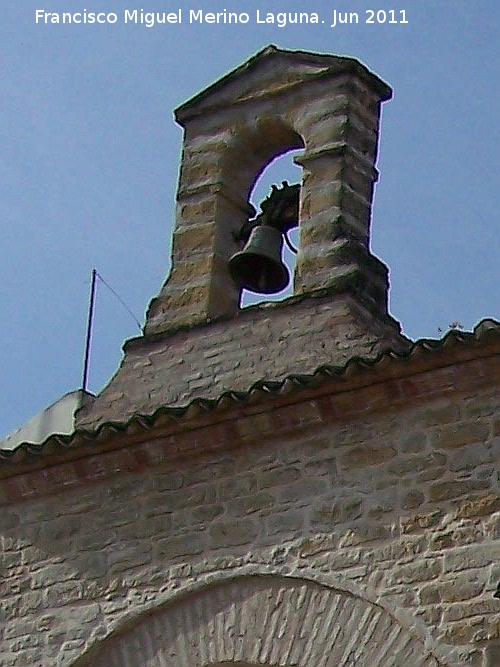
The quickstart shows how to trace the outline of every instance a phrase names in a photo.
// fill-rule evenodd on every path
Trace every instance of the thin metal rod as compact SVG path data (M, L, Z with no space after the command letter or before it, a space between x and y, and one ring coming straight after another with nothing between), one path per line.
M85 392L87 389L89 368L91 341L92 335L93 317L95 301L96 285L97 271L94 267L92 271L92 276L89 306L87 327L83 375L82 388Z
M97 271L97 277L110 291L119 301L131 316L135 322L140 331L142 331L141 325L139 321L131 310L124 301L119 295L104 279Z

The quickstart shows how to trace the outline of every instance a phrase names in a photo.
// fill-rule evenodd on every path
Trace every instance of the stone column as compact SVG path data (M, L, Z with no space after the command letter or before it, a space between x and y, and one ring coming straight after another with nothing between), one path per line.
M375 165L377 153L381 101L388 98L389 91L383 96L365 79L348 73L334 82L321 82L306 108L298 109L297 125L301 134L307 138L305 152L295 160L303 169L303 175L300 220L300 241L295 280L295 293L307 293L317 289L328 288L339 292L348 289L376 310L385 313L387 308L387 268L369 252L370 228L373 194L378 175Z

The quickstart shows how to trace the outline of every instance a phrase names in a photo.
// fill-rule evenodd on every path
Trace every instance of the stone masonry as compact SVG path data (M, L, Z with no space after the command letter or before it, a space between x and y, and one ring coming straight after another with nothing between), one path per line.
M381 102L391 98L391 89L355 59L285 51L270 46L176 110L176 119L185 128L173 245L172 271L160 294L150 305L145 331L149 335L238 313L240 294L229 275L227 261L240 248L234 238L251 212L248 198L259 175L274 158L294 148L305 149L297 161L303 168L300 220L300 243L295 280L295 294L301 294L328 287L338 292L349 289L383 315L386 311L387 276L385 266L368 252L369 230L373 186L378 176L375 168Z
M349 664L365 667L490 665L500 640L500 603L493 595L500 579L500 485L499 330L486 328L485 336L453 344L450 350L415 353L415 358L384 363L299 390L252 400L194 417L159 419L147 429L137 427L66 450L59 447L8 469L2 487L1 667L38 665L118 667L241 662L266 665Z
M389 316L387 306L388 268L369 252L369 233L374 183L378 176L375 166L381 103L391 97L391 88L354 59L280 50L270 46L177 109L176 118L185 129L177 199L177 213L173 237L172 270L159 295L150 304L143 336L126 344L124 361L113 379L93 404L78 413L78 427L93 431L106 422L127 420L135 414L149 415L162 405L183 407L195 398L216 399L225 391L246 391L259 380L280 381L290 374L312 374L322 365L343 366L351 357L376 358L383 350L408 350L409 342L400 332L400 325ZM252 211L248 199L258 176L276 156L298 146L305 150L296 160L303 167L299 220L300 239L293 298L277 306L239 310L240 292L228 273L228 260L240 247L235 237Z
M109 385L79 413L74 434L52 436L39 446L24 443L14 452L0 452L0 667L400 667L500 667L500 323L486 319L471 332L450 331L442 340L410 342L387 312L387 269L369 253L369 227L380 102L391 95L387 86L353 59L285 52L269 47L179 109L177 118L186 126L171 276L151 305L144 335L126 344L123 363ZM304 146L300 250L294 296L284 302L239 310L237 290L227 283L226 260L236 246L230 233L248 215L247 197L260 167L291 145ZM210 135L222 161L208 174ZM237 110L243 125L234 128Z
M383 325L349 296L333 300L330 295L319 292L307 299L293 298L284 303L272 304L245 309L228 325L227 321L219 321L207 326L181 330L167 336L143 337L128 342L122 364L117 374L94 402L80 412L78 421L81 428L91 428L110 421L126 421L136 414L149 415L160 405L183 407L195 399L216 400L225 392L244 392L260 381L282 381L293 373L312 374L321 366L331 364L342 366L355 356L372 359L388 350L404 351L410 343L400 335L398 324L387 317Z

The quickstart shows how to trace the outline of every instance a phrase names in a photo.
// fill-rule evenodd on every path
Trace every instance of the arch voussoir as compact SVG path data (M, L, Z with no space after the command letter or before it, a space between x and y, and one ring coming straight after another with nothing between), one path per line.
M404 628L384 609L359 597L306 580L271 576L248 576L218 583L186 595L137 620L133 626L103 641L97 650L92 650L92 661L80 660L75 667L157 667L205 667L209 665L245 664L254 666L265 665L272 667L397 667L439 667L442 663L425 648L421 640Z

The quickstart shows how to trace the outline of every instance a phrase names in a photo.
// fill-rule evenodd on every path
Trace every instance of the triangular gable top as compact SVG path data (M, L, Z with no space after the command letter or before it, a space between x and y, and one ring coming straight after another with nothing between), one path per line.
M178 123L182 125L191 118L199 115L231 104L235 104L274 94L307 80L350 73L355 73L363 79L367 80L378 93L382 101L389 100L393 93L389 86L354 58L320 54L303 51L282 50L273 45L268 45L245 62L175 109L175 117Z

